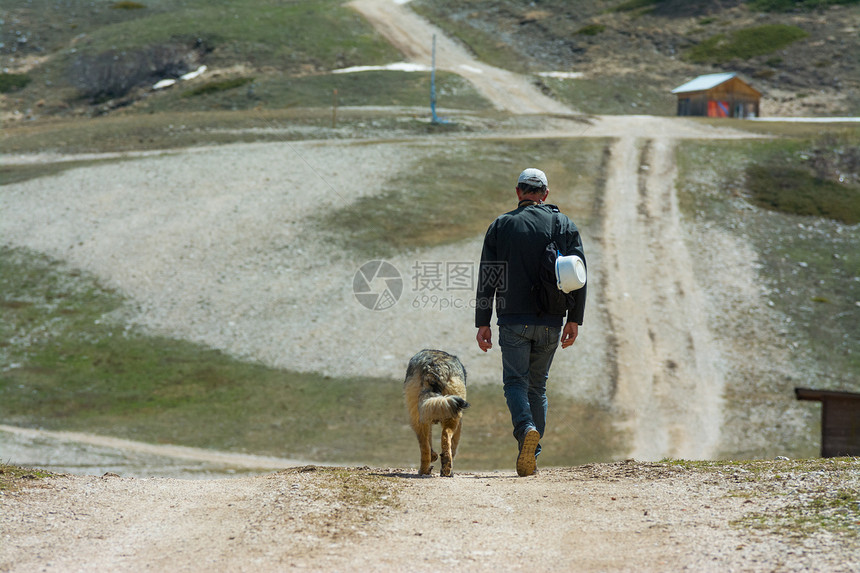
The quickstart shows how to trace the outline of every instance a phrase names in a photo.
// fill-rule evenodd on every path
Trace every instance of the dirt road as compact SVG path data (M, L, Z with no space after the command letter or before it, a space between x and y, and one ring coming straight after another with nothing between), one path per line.
M384 37L414 63L430 66L432 62L433 36L436 40L436 68L458 74L471 81L477 90L500 110L516 114L544 113L571 114L575 111L545 95L526 78L502 69L488 65L475 59L464 46L449 37L442 31L421 18L401 3L390 0L354 0L349 4L362 14Z
M685 469L661 464L623 462L546 470L530 478L517 478L513 472L458 474L453 478L417 478L412 470L302 467L255 478L206 481L69 476L31 482L26 491L0 493L0 571L29 572L106 571L240 571L271 572L298 569L317 571L648 571L858 571L857 544L824 532L801 536L731 525L735 520L779 520L805 492L860 485L856 463L843 462L831 471L795 466L788 462L760 462L752 479L749 469L727 467L716 470Z
M665 138L642 140L625 137L613 144L604 202L605 293L617 346L616 362L617 372L616 405L626 413L631 434L635 437L631 455L638 459L658 459L664 456L692 459L710 459L717 451L721 425L720 403L724 385L719 351L708 328L705 301L696 280L681 225L675 186L674 141Z

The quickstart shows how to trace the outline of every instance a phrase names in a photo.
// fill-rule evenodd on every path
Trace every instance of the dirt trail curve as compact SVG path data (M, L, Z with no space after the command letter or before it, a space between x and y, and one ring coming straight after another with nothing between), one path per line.
M349 4L358 11L391 43L415 63L431 65L433 36L436 35L436 68L459 74L472 82L476 89L501 110L516 114L542 113L571 114L576 112L542 93L524 77L480 62L473 58L463 46L403 5L392 0L355 0Z

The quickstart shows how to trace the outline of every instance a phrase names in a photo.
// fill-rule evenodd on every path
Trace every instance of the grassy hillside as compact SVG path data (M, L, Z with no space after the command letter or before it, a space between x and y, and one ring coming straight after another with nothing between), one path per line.
M0 10L0 18L7 22L0 52L0 85L5 93L4 106L13 118L101 114L122 111L126 113L223 109L271 108L331 106L333 89L338 89L341 105L427 105L429 74L380 73L330 77L330 70L358 65L388 64L403 58L356 13L338 0L278 2L188 0L180 3L155 0L140 4L138 9L121 9L116 6L127 3L38 0L26 3L6 3ZM201 78L162 92L153 92L150 87L159 80L178 77L203 65L210 69ZM440 92L457 90L440 77ZM462 85L458 79L448 77L453 84Z
M679 197L685 217L698 228L710 232L696 239L701 242L716 231L727 233L752 247L760 295L748 299L740 296L719 318L719 329L737 356L747 356L747 368L728 371L724 410L726 435L722 456L737 459L757 456L755 442L791 451L790 436L801 437L772 420L789 419L799 411L810 414L810 435L818 436L819 409L801 405L794 398L794 387L860 392L860 357L857 352L860 335L860 283L857 279L860 269L860 226L855 216L860 205L860 177L855 150L860 148L860 129L847 128L823 135L807 126L805 134L793 128L794 136L767 141L689 143L679 148ZM696 271L707 277L709 261L695 261ZM775 313L762 313L762 302Z
M333 89L337 89L343 105L425 105L428 74L377 73L332 78L330 70L356 65L386 64L403 59L356 13L339 0L276 2L186 0L182 2L155 0L140 2L36 0L3 4L0 17L5 23L0 44L0 90L5 121L62 116L258 108L331 107ZM727 70L739 72L764 92L771 105L812 115L860 113L860 5L856 0L810 1L765 0L720 2L661 0L546 1L542 2L483 0L414 0L409 6L458 37L483 61L522 72L557 70L581 72L585 76L576 80L538 79L548 91L586 113L675 113L670 89L699 74ZM458 79L441 77L445 106L479 110L487 106ZM158 93L150 89L156 81L193 71L203 64L210 69L200 78ZM197 97L186 95L206 87L208 92Z
M392 181L381 194L364 197L347 206L318 217L318 226L329 232L339 249L359 249L367 257L385 257L407 250L457 242L483 233L489 223L487 214L504 212L510 209L510 184L505 173L524 156L540 163L551 180L564 181L569 193L551 198L583 228L599 224L596 202L604 176L602 161L607 142L601 139L580 140L525 139L520 141L496 140L440 148L434 157ZM446 181L458 181L457 185L439 184Z
M92 432L158 443L168 443L320 461L404 465L415 464L417 449L403 402L401 381L360 377L344 379L280 370L243 362L195 344L142 334L122 323L124 299L99 285L98 280L37 254L17 249L0 248L0 419L10 424ZM559 395L554 398L554 437L546 437L547 463L567 465L610 459L622 454L609 411ZM464 436L458 467L490 470L510 464L509 420L501 393L494 387L471 387L468 434Z
M6 23L6 37L0 53L8 60L37 56L60 60L66 65L106 52L122 55L166 45L185 45L188 51L204 55L214 67L243 62L255 67L271 66L281 70L308 71L361 64L385 63L398 56L354 11L347 8L339 0L295 1L290 2L238 0L186 0L175 2L164 0L148 0L137 4L137 9L127 9L128 3L105 1L91 2L80 0L35 0L4 3L2 16Z
M860 359L856 351L860 333L858 302L860 298L860 254L856 247L860 240L860 128L847 128L834 132L781 139L765 142L724 142L685 146L679 159L687 178L680 186L682 203L691 219L714 222L753 242L758 253L763 287L772 305L790 318L791 330L799 332L804 347L812 350L827 373L819 379L803 382L823 388L859 391Z
M768 0L719 2L667 0L614 0L586 1L548 0L538 3L524 1L474 0L465 3L452 0L413 0L412 8L454 33L481 58L499 66L533 72L556 70L583 73L583 78L570 80L540 79L552 92L578 109L591 113L631 113L674 114L674 99L669 90L698 75L720 71L738 71L769 98L796 104L789 115L860 115L860 43L860 4L856 0L834 1L808 1Z

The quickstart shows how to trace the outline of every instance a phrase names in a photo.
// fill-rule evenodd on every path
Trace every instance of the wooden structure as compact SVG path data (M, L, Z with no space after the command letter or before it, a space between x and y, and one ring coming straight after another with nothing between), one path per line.
M821 457L860 456L860 394L856 393L795 388L795 393L798 400L822 401L822 426Z
M736 73L718 73L700 76L672 90L678 97L677 108L677 116L698 116L744 118L759 117L759 105L761 97L761 93L739 78Z

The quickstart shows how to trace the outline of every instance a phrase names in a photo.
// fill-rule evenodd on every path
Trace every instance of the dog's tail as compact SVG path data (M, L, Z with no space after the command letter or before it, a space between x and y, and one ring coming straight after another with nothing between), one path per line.
M425 423L454 419L460 416L461 412L470 406L468 402L460 396L452 395L441 395L434 393L424 392L420 400L418 409L421 421Z

